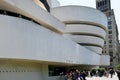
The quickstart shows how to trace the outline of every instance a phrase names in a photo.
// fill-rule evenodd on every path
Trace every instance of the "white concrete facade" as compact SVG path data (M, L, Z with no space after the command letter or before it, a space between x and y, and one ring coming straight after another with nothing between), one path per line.
M97 21L97 25L98 25L102 28L96 27L95 28L99 31L95 33L95 32L88 31L89 34L90 32L95 35L97 36L80 36L79 35L80 39L76 38L79 40L74 41L69 38L65 38L63 35L64 33L68 34L66 29L66 25L67 27L69 26L64 24L64 23L52 15L42 8L32 0L1 0L0 3L0 55L0 73L1 71L0 79L9 80L59 80L58 77L49 77L48 72L49 74L48 65L77 65L99 65L103 64L105 65L109 65L108 58L109 60L109 55L104 58L102 58L103 62L101 64L101 56L98 51L96 52L89 49L76 43L78 41L82 43L83 43L82 39L84 39L85 43L87 43L102 46L105 34L105 25L104 21L100 20L93 20L92 22L95 23L95 21ZM101 16L101 20L106 18L106 17L100 14L102 13L100 12L96 13ZM93 27L96 25L90 25L88 28L89 30L94 29ZM92 39L97 41L93 43L91 41ZM10 12L15 15L11 16ZM90 12L88 13L92 13L92 12L90 7ZM87 40L87 38L91 38L91 40ZM19 15L20 17L16 17L16 15ZM82 11L78 12L82 14ZM89 20L88 18L88 23L90 23ZM76 10L80 7L74 9L76 9ZM25 18L21 17L25 16ZM70 33L72 30L71 31L68 30ZM78 21L80 18L79 16ZM86 27L87 28L87 25L85 25ZM89 8L86 9L89 10ZM99 33L102 32L104 33Z
M103 53L102 52L102 46L104 45L105 32L106 34L107 21L106 23L107 19L106 16L104 14L97 10L92 8L80 6L65 6L61 7L53 8L51 11L52 14L63 22L67 25L67 27L65 31L65 34L72 34L68 36L74 41L84 46L92 46L98 48L98 47L101 48L101 51L100 49L97 51L93 49L91 50L93 51L99 54ZM90 49L90 51L92 47L91 47L89 48L87 49ZM101 33L102 32L104 33Z
M85 64L91 64L96 65L94 64L99 64L99 60L97 60L95 63L94 61L98 55L98 59L100 57L100 56L93 52L77 44L69 39L64 38L64 37L49 30L41 26L34 23L33 22L18 18L14 17L7 16L5 15L1 15L0 17L1 17L0 21L2 26L4 26L5 27L0 27L0 32L1 40L0 42L1 46L0 50L1 54L1 58L11 58L36 60L44 61L49 62L57 62L75 64L80 64L78 63ZM81 58L86 56L86 57L88 56L90 62L92 63L88 63L88 61L84 59L85 60L77 59L80 58ZM90 57L90 56L92 57L93 56L92 60ZM69 56L66 55L70 54L69 55ZM12 23L15 22L14 24ZM65 44L64 46L62 45ZM76 58L77 56L78 58ZM45 54L42 54L43 53ZM87 54L84 54L85 53Z
M60 6L60 2L56 0L47 0L48 3L51 8Z

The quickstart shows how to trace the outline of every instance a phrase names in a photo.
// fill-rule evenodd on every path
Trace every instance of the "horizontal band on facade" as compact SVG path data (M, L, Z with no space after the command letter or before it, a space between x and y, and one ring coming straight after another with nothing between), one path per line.
M43 25L33 19L28 17L21 14L20 14L13 12L5 10L0 10L0 15L4 15L9 16L21 18L26 20L31 21L37 24L42 26ZM48 28L48 29L60 34L63 34L61 32L54 28L51 29L47 24L45 27Z
M103 36L95 34L88 33L76 32L66 32L65 34L77 35L81 35L92 36L98 37L104 40L106 39L103 37Z
M106 27L100 24L94 22L84 21L64 21L65 24L81 24L90 25L101 28L107 32L107 31Z
M41 25L41 24L30 18L20 14L9 11L4 10L0 10L0 14L10 16L21 18L27 20L32 21L37 24Z
M77 43L83 46L94 46L98 47L103 48L101 45L88 43Z

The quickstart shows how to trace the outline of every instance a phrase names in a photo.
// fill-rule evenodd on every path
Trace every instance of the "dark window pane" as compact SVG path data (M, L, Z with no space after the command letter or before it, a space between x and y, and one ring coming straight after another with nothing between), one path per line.
M112 26L108 26L108 29L112 29Z
M112 21L110 21L109 20L108 25L111 25L112 23Z
M112 34L112 31L109 31L109 34Z

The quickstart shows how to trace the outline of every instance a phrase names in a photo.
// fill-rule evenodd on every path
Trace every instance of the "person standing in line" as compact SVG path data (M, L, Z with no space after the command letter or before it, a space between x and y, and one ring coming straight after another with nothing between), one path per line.
M84 70L82 73L83 80L86 80L86 72Z
M118 79L120 80L120 70L118 70L116 71Z
M79 80L79 70L77 68L76 71L73 72L73 80Z
M117 65L116 66L117 70L116 71L118 79L120 80L120 64L119 64Z
M110 69L110 72L109 72L112 79L114 72L114 70L112 69Z
M71 70L69 74L68 80L73 80L73 72Z
M68 80L69 76L68 72L66 72L65 77L64 75L65 80Z

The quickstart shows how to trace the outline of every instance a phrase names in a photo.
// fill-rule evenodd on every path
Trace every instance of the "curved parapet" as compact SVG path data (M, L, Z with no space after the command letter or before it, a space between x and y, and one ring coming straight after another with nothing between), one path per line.
M97 25L98 26L105 29L106 31L107 23L107 19L105 15L101 12L100 11L93 8L81 6L63 6L61 7L57 7L52 9L51 12L53 15L59 19L67 24L81 24L79 23L86 24Z
M104 43L103 39L102 39L98 37L93 36L81 35L69 35L70 38L76 42L80 44L81 44L85 45L83 44L88 45L95 45L102 48L102 47L104 44L102 43Z
M84 46L92 51L96 52L96 53L100 54L102 54L97 52L101 52L102 52L102 48L97 46L90 45L88 46L89 45L84 45Z
M88 35L92 36L93 35L98 37L101 38L105 39L106 32L105 31L105 30L97 26L90 25L82 24L68 24L67 26L66 24L65 34L74 34L72 35L76 34L75 35L79 34L77 35L81 34L85 35L83 34Z
M65 27L64 23L61 22L56 18L50 14L45 10L43 8L43 3L40 7L38 4L40 3L36 4L37 3L35 2L39 0L33 0L34 1L28 0L0 0L0 9L8 11L22 15L31 19L44 26L44 27L49 29L55 32L62 34L65 28Z
M0 58L6 59L10 59L17 60L15 59L22 60L32 60L47 63L49 62L49 64L55 63L57 64L61 63L62 64L82 64L99 65L100 55L81 46L77 44L69 39L67 39L60 35L56 34L53 32L31 21L30 21L20 18L9 16L4 15L0 15L0 26L1 24L0 31L0 52ZM98 60L95 61L96 57ZM91 58L92 56L92 60ZM87 61L86 59L87 57ZM82 54L79 54L80 53Z
M74 41L83 46L84 46L89 49L99 54L102 54L97 52L100 52L102 51L102 47L104 44L103 45L104 41L104 40L98 37L93 36L81 35L68 35L68 37L72 39Z
M107 17L101 12L93 8L86 7L82 6L61 6L63 7L58 7L51 10L51 13L56 17L62 21L66 24L65 34L70 34L69 37L74 41L80 44L81 45L86 46L90 46L88 47L87 48L99 54L101 54L103 43L104 45L104 40L106 35L107 27Z

